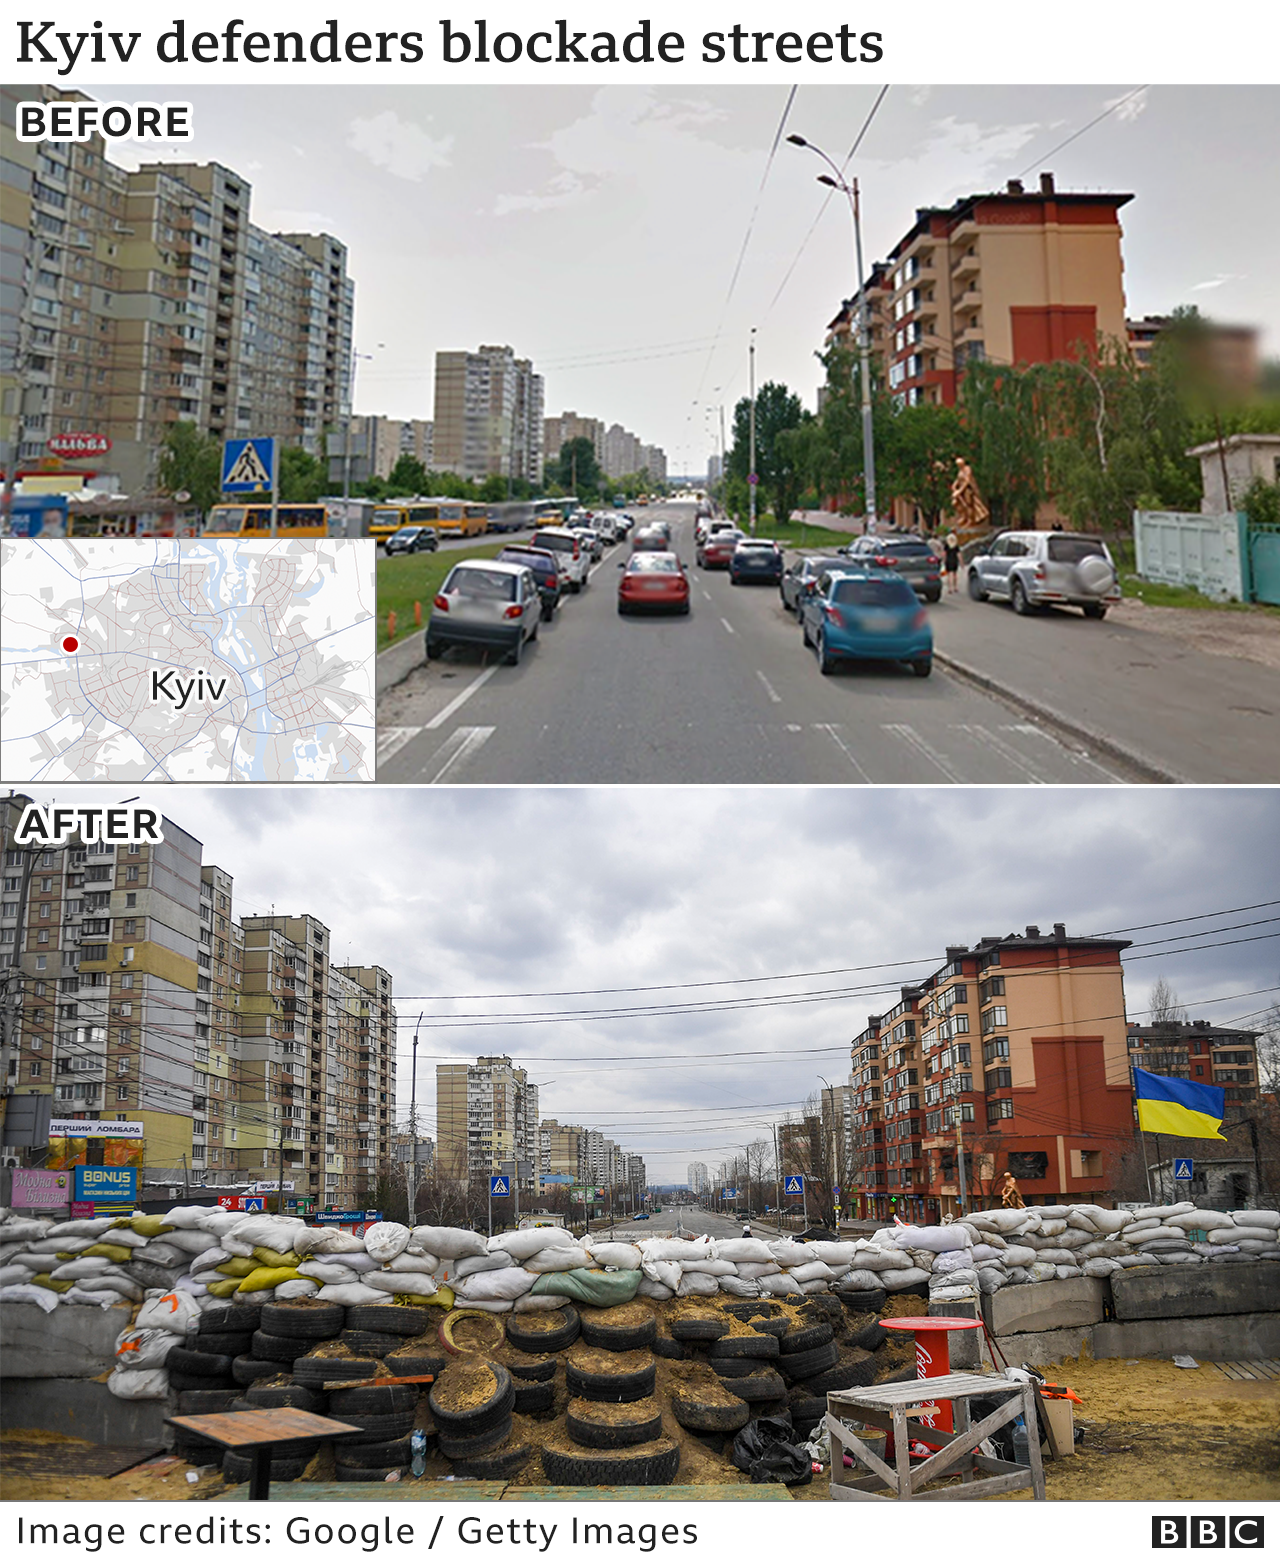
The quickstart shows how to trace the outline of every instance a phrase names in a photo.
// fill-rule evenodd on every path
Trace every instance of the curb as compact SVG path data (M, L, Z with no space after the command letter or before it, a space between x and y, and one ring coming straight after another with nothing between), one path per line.
M1086 745L1131 769L1146 783L1183 784L1194 782L1185 777L1159 767L1115 739L1022 694L982 672L935 648L933 659L960 679L1002 700L1041 723Z
M425 663L423 629L416 629L402 641L383 650L376 657L375 697L381 696L384 692L402 683L416 668Z

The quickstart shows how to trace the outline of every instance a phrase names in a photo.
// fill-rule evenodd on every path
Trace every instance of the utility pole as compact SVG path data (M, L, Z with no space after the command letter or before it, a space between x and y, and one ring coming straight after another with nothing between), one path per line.
M749 348L749 394L750 400L749 423L749 501L750 531L753 537L756 533L757 517L756 427L755 365L755 341L756 327L752 327Z
M775 1208L778 1231L780 1235L783 1230L783 1223L781 1205L781 1165L777 1126L775 1122L772 1127L775 1145Z
M962 1106L958 1101L955 1105L956 1115L957 1163L959 1202L962 1216L967 1215L967 1195L965 1161L962 1134Z
M410 1120L411 1152L408 1180L408 1222L411 1227L416 1226L416 1203L418 1148L418 1135L416 1109L416 1081L419 1033L423 1014L419 1014L412 1042L411 1094Z

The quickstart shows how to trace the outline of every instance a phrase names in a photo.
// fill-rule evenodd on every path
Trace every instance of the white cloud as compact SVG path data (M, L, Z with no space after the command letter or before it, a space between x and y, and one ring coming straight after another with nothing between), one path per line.
M1123 95L1119 98L1110 100L1105 105L1108 109L1115 108L1114 117L1124 123L1131 123L1143 114L1149 103L1150 87L1144 87L1132 95Z
M448 136L434 140L419 124L403 120L392 110L386 110L372 118L352 120L347 144L396 178L418 183L431 168L450 166L454 137Z
M1216 289L1229 282L1246 279L1242 273L1218 273L1214 278L1191 285L1190 291L1206 291Z
M336 233L340 224L334 216L315 210L279 208L267 208L260 219L269 231L298 233L322 231Z
M590 186L572 170L565 170L549 178L544 188L545 194L497 195L494 206L494 215L501 216L521 211L538 211L560 208L576 204L589 196L595 186Z

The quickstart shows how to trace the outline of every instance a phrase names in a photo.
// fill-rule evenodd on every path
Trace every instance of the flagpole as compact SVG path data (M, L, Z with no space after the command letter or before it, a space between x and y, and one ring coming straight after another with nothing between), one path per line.
M1154 1196L1152 1190L1150 1168L1147 1157L1145 1142L1145 1134L1142 1129L1136 1106L1137 1105L1136 1082L1133 1063L1130 1061L1131 1090L1134 1097L1134 1109L1138 1133L1140 1140L1149 1199L1150 1204L1154 1204Z

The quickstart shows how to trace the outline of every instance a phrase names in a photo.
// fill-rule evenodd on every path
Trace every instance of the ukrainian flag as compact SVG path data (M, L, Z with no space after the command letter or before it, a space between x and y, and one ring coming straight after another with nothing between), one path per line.
M1224 1090L1218 1087L1159 1075L1134 1067L1133 1080L1140 1131L1186 1138L1209 1138L1226 1140L1219 1131L1224 1115Z

